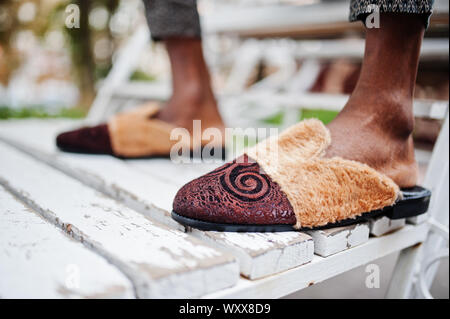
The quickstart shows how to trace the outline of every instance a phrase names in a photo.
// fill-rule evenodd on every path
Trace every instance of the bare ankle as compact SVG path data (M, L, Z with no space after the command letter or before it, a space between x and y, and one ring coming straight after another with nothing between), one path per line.
M407 140L412 134L414 127L414 117L412 111L412 99L390 92L385 94L380 93L374 94L372 89L367 92L354 92L349 100L342 113L342 116L348 115L356 117L370 126L381 129L385 133L396 139Z
M177 126L186 128L191 131L194 120L202 120L202 126L211 127L216 127L223 126L223 124L214 95L203 90L198 90L193 86L191 86L175 92L160 112L158 117L162 120L173 124Z

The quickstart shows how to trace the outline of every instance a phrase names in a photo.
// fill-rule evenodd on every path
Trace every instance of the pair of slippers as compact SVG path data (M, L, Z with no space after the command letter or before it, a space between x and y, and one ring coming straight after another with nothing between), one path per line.
M173 204L172 218L184 225L204 230L243 232L270 232L321 229L354 224L374 217L385 216L394 219L412 217L426 212L429 206L431 191L419 186L402 190L388 177L362 163L337 157L325 159L324 154L331 141L329 130L319 120L311 119L296 124L277 136L271 137L259 143L234 160L188 183L178 191ZM56 145L62 150L72 152L107 154L127 158L168 155L176 141L169 139L173 126L156 118L159 106L149 105L132 111L116 115L106 124L59 134Z

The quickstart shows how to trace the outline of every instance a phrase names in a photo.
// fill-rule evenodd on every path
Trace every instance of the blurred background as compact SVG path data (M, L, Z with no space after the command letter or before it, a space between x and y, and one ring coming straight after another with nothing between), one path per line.
M87 116L94 121L99 121L120 110L134 107L147 100L166 100L170 95L170 65L163 45L149 41L142 0L0 0L0 120L35 117L42 118L83 118ZM335 117L352 91L358 78L364 49L364 29L361 23L347 22L349 1L301 0L198 0L204 35L204 50L211 72L222 115L227 125L233 127L285 127L305 118L316 117L327 123ZM415 96L416 127L414 134L419 165L428 159L421 159L421 150L431 150L437 136L449 97L449 57L448 0L436 0L434 12L423 43ZM363 284L364 269L360 268L350 275L346 274L305 290L292 297L340 297L344 296L355 297L355 290L361 289L360 297L382 297L384 292L353 286ZM448 298L448 262L445 262L432 291L435 296ZM380 262L387 282L397 256L391 256ZM79 27L74 26L73 14L79 14Z
M1 0L0 5L0 94L1 116L45 116L43 115L82 116L88 110L95 96L96 91L110 69L114 53L134 27L133 18L141 9L141 4L137 1L102 0L98 1L20 0ZM65 22L67 18L66 8L72 2L80 7L80 28L67 28Z
M198 0L205 34L205 53L212 70L215 89L226 109L232 109L234 104L239 103L241 113L252 113L252 117L272 125L282 124L284 118L292 120L292 114L287 115L278 108L279 104L305 104L300 118L319 115L325 121L332 119L339 107L339 102L334 102L336 111L317 111L322 104L327 104L328 99L288 98L289 94L268 109L257 96L242 98L241 93L265 92L350 94L358 77L363 49L364 30L361 23L347 23L348 1L290 0ZM51 116L81 117L86 115L123 47L130 46L130 38L145 25L142 0L94 0L90 1L42 0L1 0L0 5L0 118L36 116L40 117ZM435 11L425 40L416 89L416 98L430 100L448 100L448 1L437 1ZM137 45L136 63L121 63L128 78L121 81L122 93L126 93L129 82L152 83L152 87L136 91L136 96L145 91L147 99L165 99L170 93L170 67L163 45L145 41L145 46ZM79 8L79 28L66 26L71 13L69 4L77 4ZM427 130L420 138L433 140L432 127ZM259 109L249 112L245 106L257 103ZM223 116L233 122L236 117L235 111ZM235 94L239 94L239 102L232 101ZM231 123L235 126L250 123Z

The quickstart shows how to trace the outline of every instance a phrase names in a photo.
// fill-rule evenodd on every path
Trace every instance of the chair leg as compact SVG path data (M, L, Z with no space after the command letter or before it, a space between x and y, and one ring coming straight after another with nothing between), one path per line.
M418 268L420 264L420 260L422 253L422 249L423 243L421 243L405 249L400 252L385 298L390 299L405 299L409 298L412 290L416 274L418 272Z
M448 147L449 135L449 114L447 113L441 132L434 148L424 185L428 188L432 190L433 195L432 203L428 215L432 220L427 221L430 225L433 231L433 219L443 227L448 227L449 220L448 213L449 206L448 195L449 172L448 155L449 151ZM440 235L436 234L431 231L427 236L427 240L423 243L406 249L401 252L394 271L386 297L389 298L404 298L419 297L413 290L413 286L421 267L423 267L423 261L427 261L445 245L445 241ZM430 287L438 266L436 261L427 272L425 281L425 286Z

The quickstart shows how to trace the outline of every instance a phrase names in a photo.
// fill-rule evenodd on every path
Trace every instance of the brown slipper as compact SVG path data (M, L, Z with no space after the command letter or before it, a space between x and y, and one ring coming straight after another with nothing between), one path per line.
M308 229L323 228L354 223L361 220L361 216L370 217L384 215L394 218L404 218L427 211L430 195L429 191L419 187L411 193L401 192L396 184L388 177L361 163L340 158L323 158L325 151L331 141L329 130L319 120L306 120L295 125L276 137L269 138L247 151L244 155L189 183L181 188L174 199L172 217L183 225L205 230L228 231L291 231L295 229Z
M108 154L125 158L134 158L156 156L169 156L173 146L182 144L189 149L193 149L195 144L191 135L189 134L186 139L178 138L171 138L171 131L177 127L171 124L158 119L156 116L161 107L156 103L150 103L130 111L117 114L110 119L107 123L92 127L87 127L59 134L56 139L56 144L60 150L71 152L95 154ZM205 146L209 141L201 140L200 145Z

